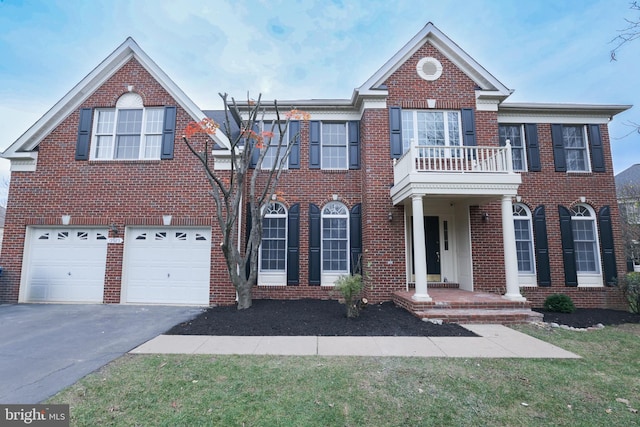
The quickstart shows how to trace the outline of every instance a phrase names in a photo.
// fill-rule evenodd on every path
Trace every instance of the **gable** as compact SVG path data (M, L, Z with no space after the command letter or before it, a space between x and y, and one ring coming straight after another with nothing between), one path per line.
M133 39L129 37L124 42L59 101L30 128L2 153L2 157L9 159L22 170L33 170L37 161L37 152L35 147L70 115L75 112L95 93L102 87L117 73L127 69L135 63L153 78L175 102L187 112L192 119L198 121L206 116L167 75L142 50ZM217 134L212 136L215 142L224 147L230 147L225 135ZM111 100L101 100L107 105L115 102L117 96ZM128 89L123 87L123 92Z

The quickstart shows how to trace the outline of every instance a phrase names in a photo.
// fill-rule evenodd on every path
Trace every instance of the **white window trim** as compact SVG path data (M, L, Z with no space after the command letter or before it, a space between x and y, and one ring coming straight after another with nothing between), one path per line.
M320 122L320 150L321 170L349 170L349 140L348 142L349 134L348 123L340 123L325 121L327 122ZM336 124L343 125L345 130L344 149L345 147L345 167L341 168L332 168L324 166L324 157L323 152L325 147L324 142L323 124Z
M531 238L532 272L522 272L518 271L519 279L519 286L537 286L536 266L535 241L533 231L533 225L532 214L529 208L525 204L519 203L514 203L514 208L517 206L523 208L527 215L525 216L517 216L513 215L513 220L520 219L524 219L528 220L529 234Z
M285 235L284 239L285 243L285 263L284 270L279 271L269 270L262 270L262 239L258 252L258 286L287 286L287 271L288 259L287 255L288 245L288 210L285 205L279 202L273 202L280 205L284 208L285 212L284 214L275 214L269 215L269 217L278 218L285 218ZM263 209L266 209L266 205Z
M588 220L593 221L595 242L595 264L598 272L588 273L581 273L577 271L577 264L576 268L578 283L579 287L604 287L601 264L601 257L600 253L601 249L599 238L599 232L595 210L590 206L586 204L577 204L573 208L580 206L586 208L590 213L590 217L579 217L572 214L571 219L573 221Z
M457 114L458 136L458 140L459 144L455 147L461 147L464 145L461 114L459 110L430 110L402 109L401 126L404 130L404 122L403 117L405 112L412 114L412 125L414 137L410 139L410 145L413 144L420 143L417 137L418 133L418 119L417 121L418 112L442 113L443 117L445 146L450 146L448 113L452 112ZM403 133L403 152L408 151L404 144L404 131Z
M157 152L160 154L156 157L143 157L146 150L146 136L151 135L160 135L162 138L162 130L158 133L146 133L147 117L148 111L155 110L164 110L163 107L131 107L127 106L123 107L117 106L114 108L95 108L92 126L92 132L90 152L90 159L97 161L121 161L144 160L160 160L161 149ZM138 157L134 158L115 158L116 144L116 131L119 111L124 110L139 110L142 110L142 120L140 136L140 143ZM113 111L114 115L114 119L111 132L107 134L97 134L99 112L103 112ZM105 136L111 134L111 154L109 158L100 157L96 157L97 145L98 136ZM164 111L163 112L163 120L164 118Z
M334 286L337 279L342 276L350 274L350 229L349 210L346 205L340 202L332 201L323 207L321 211L320 244L320 254L321 282L321 286ZM330 217L343 218L347 219L346 220L347 252L346 267L345 271L324 270L324 240L323 236L324 228L324 219L326 216L324 212L327 206L333 203L341 204L344 208L346 213L345 215L330 215Z
M571 124L565 124L562 126L571 127L577 127L581 126L584 143L585 144L584 149L586 156L585 170L569 170L566 153L567 148L565 147L564 134L563 137L563 149L565 153L565 161L567 169L567 174L578 173L578 174L590 173L592 172L591 163L591 157L590 142L588 138L587 125Z
M499 126L518 126L520 130L520 137L522 142L523 160L523 169L514 169L515 172L528 172L528 165L527 146L526 135L525 131L524 124L510 123L499 123ZM513 144L512 149L513 151Z
M289 139L289 126L287 126L285 130L285 134L282 142L283 144L280 149L280 156L284 155L291 141ZM272 132L272 126L275 120L265 120L261 122L262 132ZM264 164L264 157L263 162L260 167L261 170L271 170L272 165L266 167ZM269 149L273 144L266 144L268 138L264 137L264 145L265 149ZM275 138L269 138L269 142L275 142L273 145L275 151L278 145L277 141L271 141ZM288 160L284 162L282 169L287 171L288 167ZM278 129L278 126L276 125L275 129ZM276 171L278 168L276 165Z

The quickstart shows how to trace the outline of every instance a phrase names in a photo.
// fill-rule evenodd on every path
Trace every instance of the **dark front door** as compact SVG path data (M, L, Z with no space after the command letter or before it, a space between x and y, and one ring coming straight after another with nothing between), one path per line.
M439 217L435 216L425 216L424 219L425 234L426 240L427 268L427 280L437 282L441 281L440 245L439 221Z

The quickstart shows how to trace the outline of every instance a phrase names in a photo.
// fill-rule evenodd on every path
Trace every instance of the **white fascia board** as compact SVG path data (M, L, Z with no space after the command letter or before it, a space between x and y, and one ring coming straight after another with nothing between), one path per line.
M201 120L206 116L186 95L151 59L137 44L132 38L128 37L122 44L76 85L33 125L3 152L0 156L8 159L25 157L20 152L31 151L52 131L125 64L134 57L181 106L195 120ZM224 135L212 135L213 139L222 146L231 146Z
M549 103L501 103L498 109L498 122L503 123L556 123L560 124L581 123L605 124L610 122L614 116L632 107L632 105L577 104Z
M488 90L495 90L501 93L505 98L513 92L506 87L449 38L430 22L407 43L372 76L355 91L362 95L370 95L379 94L376 89L425 43L429 42L482 88Z

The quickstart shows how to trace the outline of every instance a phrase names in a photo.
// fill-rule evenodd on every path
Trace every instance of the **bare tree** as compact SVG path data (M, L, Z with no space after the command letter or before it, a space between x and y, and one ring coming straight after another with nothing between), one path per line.
M632 259L637 263L640 259L640 183L628 183L617 189L621 221L621 229L625 247L625 254L627 259Z
M2 175L1 177L0 175L0 206L6 208L8 199L8 195L10 183L10 176L6 175Z
M610 57L611 61L617 61L616 55L622 46L630 42L640 38L640 18L635 19L625 19L627 25L624 29L620 30L618 35L610 41L616 45L610 52ZM635 11L640 12L640 6L637 1L633 1L630 5L630 9Z
M281 115L277 100L269 108L275 115L270 128L258 131L259 123L264 116L265 110L260 97L255 101L248 98L246 105L239 106L235 99L226 94L220 94L225 106L225 119L223 123L217 123L211 119L190 123L185 132L183 139L189 149L199 160L210 186L210 193L215 203L216 216L222 235L221 249L223 253L230 278L236 290L238 299L238 309L246 309L252 306L252 287L256 284L258 271L258 257L262 236L263 219L266 212L264 208L278 198L276 191L283 168L287 164L289 155L299 134L291 135L289 141L284 140L291 120L301 119L308 120L308 114L292 109ZM221 127L230 143L231 166L229 170L216 170L212 156L212 139L207 137L197 141L191 137L198 133L215 134ZM239 241L238 229L244 204L250 214L251 227L244 246ZM234 134L230 121L236 118L240 131ZM263 168L263 161L268 152L274 161Z

